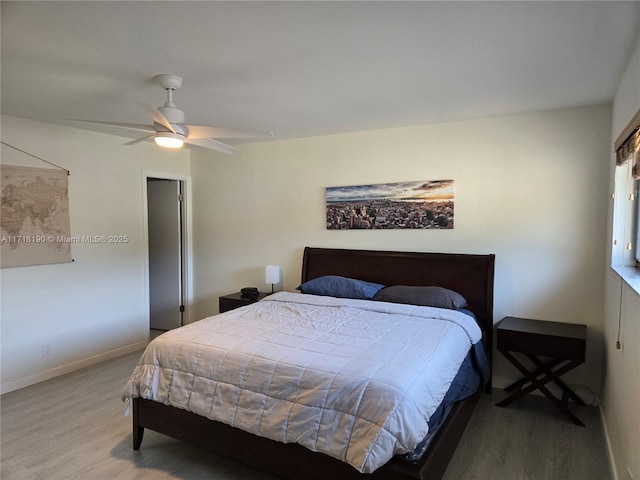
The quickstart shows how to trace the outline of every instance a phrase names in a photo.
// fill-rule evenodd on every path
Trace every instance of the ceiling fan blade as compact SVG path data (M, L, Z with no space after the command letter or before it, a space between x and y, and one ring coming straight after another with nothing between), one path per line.
M164 127L169 131L173 133L176 133L175 129L165 116L160 110L159 108L149 105L145 105L145 106L151 114L154 121Z
M186 138L185 143L198 146L205 148L230 154L236 153L238 150L233 147L218 141L210 138L204 139L198 139Z
M62 121L71 123L82 124L111 127L144 132L149 133L155 133L155 129L151 125L135 124L130 123L108 122L104 122L84 120L69 119L65 119Z
M188 125L184 125L187 134L187 138L192 139L223 138L273 138L273 134L270 132L262 132L243 130L231 128L210 126Z
M131 146L148 140L154 137L154 135L148 135L131 141L123 144L125 146Z

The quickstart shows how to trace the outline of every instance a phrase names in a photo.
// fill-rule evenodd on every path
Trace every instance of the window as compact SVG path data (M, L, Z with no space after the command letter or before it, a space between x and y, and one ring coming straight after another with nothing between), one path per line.
M636 178L635 183L635 213L634 217L635 221L635 237L635 256L636 268L640 268L640 180Z
M613 241L611 265L626 279L625 272L631 269L636 277L640 271L640 111L638 111L632 120L615 142L616 164L614 206Z

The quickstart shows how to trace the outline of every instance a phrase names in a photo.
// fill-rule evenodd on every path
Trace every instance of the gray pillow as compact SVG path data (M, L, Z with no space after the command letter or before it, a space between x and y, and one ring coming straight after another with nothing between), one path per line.
M432 286L404 286L401 285L385 287L376 293L373 300L395 303L411 304L421 306L428 306L456 310L466 307L467 303L466 299L460 294L456 292L442 287Z
M383 285L346 277L336 276L323 276L306 282L296 288L302 291L302 293L355 299L372 299L379 290L384 287Z

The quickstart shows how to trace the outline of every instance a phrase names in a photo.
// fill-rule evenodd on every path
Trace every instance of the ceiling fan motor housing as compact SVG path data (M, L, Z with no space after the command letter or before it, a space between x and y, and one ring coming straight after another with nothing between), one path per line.
M166 105L158 108L158 110L162 113L169 123L174 124L185 124L185 119L184 112L177 108L169 106Z

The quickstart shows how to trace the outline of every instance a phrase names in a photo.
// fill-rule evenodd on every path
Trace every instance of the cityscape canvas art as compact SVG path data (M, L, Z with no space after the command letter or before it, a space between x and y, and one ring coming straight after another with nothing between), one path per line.
M326 221L327 229L334 230L366 229L454 229L454 180L430 180L353 186L331 187L326 188Z

